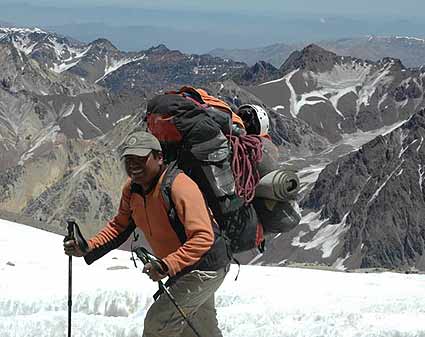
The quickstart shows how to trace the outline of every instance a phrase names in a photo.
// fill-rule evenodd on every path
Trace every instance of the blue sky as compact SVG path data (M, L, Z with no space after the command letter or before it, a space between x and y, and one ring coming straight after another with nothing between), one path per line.
M212 1L192 0L177 1L169 0L97 0L84 1L80 0L25 0L24 2L35 5L43 5L63 7L70 7L113 6L143 7L147 8L168 9L187 9L207 11L213 11L252 12L262 12L278 14L292 12L301 12L313 14L326 15L342 14L347 15L369 14L387 16L399 15L405 17L425 17L425 1L421 0L357 0L353 1L349 0L264 0L216 0ZM9 4L15 2L10 0L0 0L0 4Z

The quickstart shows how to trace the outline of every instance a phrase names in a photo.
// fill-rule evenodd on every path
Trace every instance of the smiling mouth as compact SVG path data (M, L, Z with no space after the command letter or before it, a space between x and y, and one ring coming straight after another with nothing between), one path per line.
M144 171L143 169L137 169L135 170L131 170L131 174L134 175L139 175L145 172Z

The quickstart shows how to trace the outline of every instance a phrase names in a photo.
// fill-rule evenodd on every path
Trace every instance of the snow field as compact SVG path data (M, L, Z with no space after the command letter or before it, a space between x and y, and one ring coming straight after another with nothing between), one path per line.
M233 265L224 283L217 293L216 300L219 323L225 337L341 336L398 337L425 336L425 276L388 273L374 274L350 273L291 268L251 266L242 266L238 280L234 281L238 268ZM67 304L68 258L62 253L62 237L22 225L0 220L3 234L0 239L0 337L45 336L67 336ZM96 337L101 336L134 337L142 335L144 317L153 300L152 296L158 287L135 268L128 252L114 251L88 267L82 259L73 258L73 309L72 328L74 337Z

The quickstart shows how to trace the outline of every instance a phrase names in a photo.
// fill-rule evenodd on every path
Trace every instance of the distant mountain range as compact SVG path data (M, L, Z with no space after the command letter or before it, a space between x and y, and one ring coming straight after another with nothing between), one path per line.
M103 5L99 2L61 2L50 6L47 1L32 4L16 1L2 2L0 20L13 23L17 26L35 26L64 35L73 37L83 42L88 43L101 37L109 40L122 51L135 51L149 49L152 45L164 44L171 49L177 49L185 53L204 54L215 48L248 48L271 45L277 42L290 44L302 41L314 42L369 35L391 36L395 35L424 37L425 24L412 8L417 7L407 3L402 5L396 15L386 16L385 12L394 11L394 7L372 12L369 8L357 8L367 14L349 11L345 14L328 11L324 12L327 6L322 7L321 14L313 14L314 10L300 3L298 12L290 11L291 6L280 9L269 4L239 3L231 3L227 6L205 5L201 6L184 6L176 4L167 7L161 2L125 2L114 5L110 2ZM278 68L282 63L274 65ZM302 49L305 45L296 48Z
M289 233L269 237L268 250L260 256L243 255L243 262L283 265L286 261L324 263L339 269L373 267L425 270L425 231L422 219L425 158L423 154L425 70L405 67L400 60L387 57L374 61L339 55L313 44L291 53L279 68L265 62L257 62L253 66L209 55L186 54L161 45L137 52L122 52L107 39L97 39L87 44L38 29L0 28L0 213L23 217L34 226L48 226L64 232L64 219L71 216L80 222L86 235L91 235L112 216L117 206L124 177L116 152L119 143L136 126L143 124L147 100L154 95L186 84L204 87L212 94L225 100L236 109L238 104L253 103L263 105L271 118L270 135L279 148L281 160L299 171L302 187L299 200L303 217L300 225Z
M407 67L419 67L425 64L425 40L420 38L396 36L385 37L381 36L367 36L356 38L349 38L321 41L314 43L320 46L339 55L350 56L372 61L377 61L386 57L390 57L400 59ZM209 52L212 55L246 63L249 65L253 65L261 60L269 63L279 68L292 52L307 46L304 44L287 44L281 43L268 46L263 48L241 49L215 49Z

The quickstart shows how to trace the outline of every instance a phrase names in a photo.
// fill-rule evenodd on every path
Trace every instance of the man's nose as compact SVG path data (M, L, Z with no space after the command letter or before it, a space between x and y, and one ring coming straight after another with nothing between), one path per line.
M139 168L143 165L139 164L133 162L128 164L128 168L131 170L134 169Z

